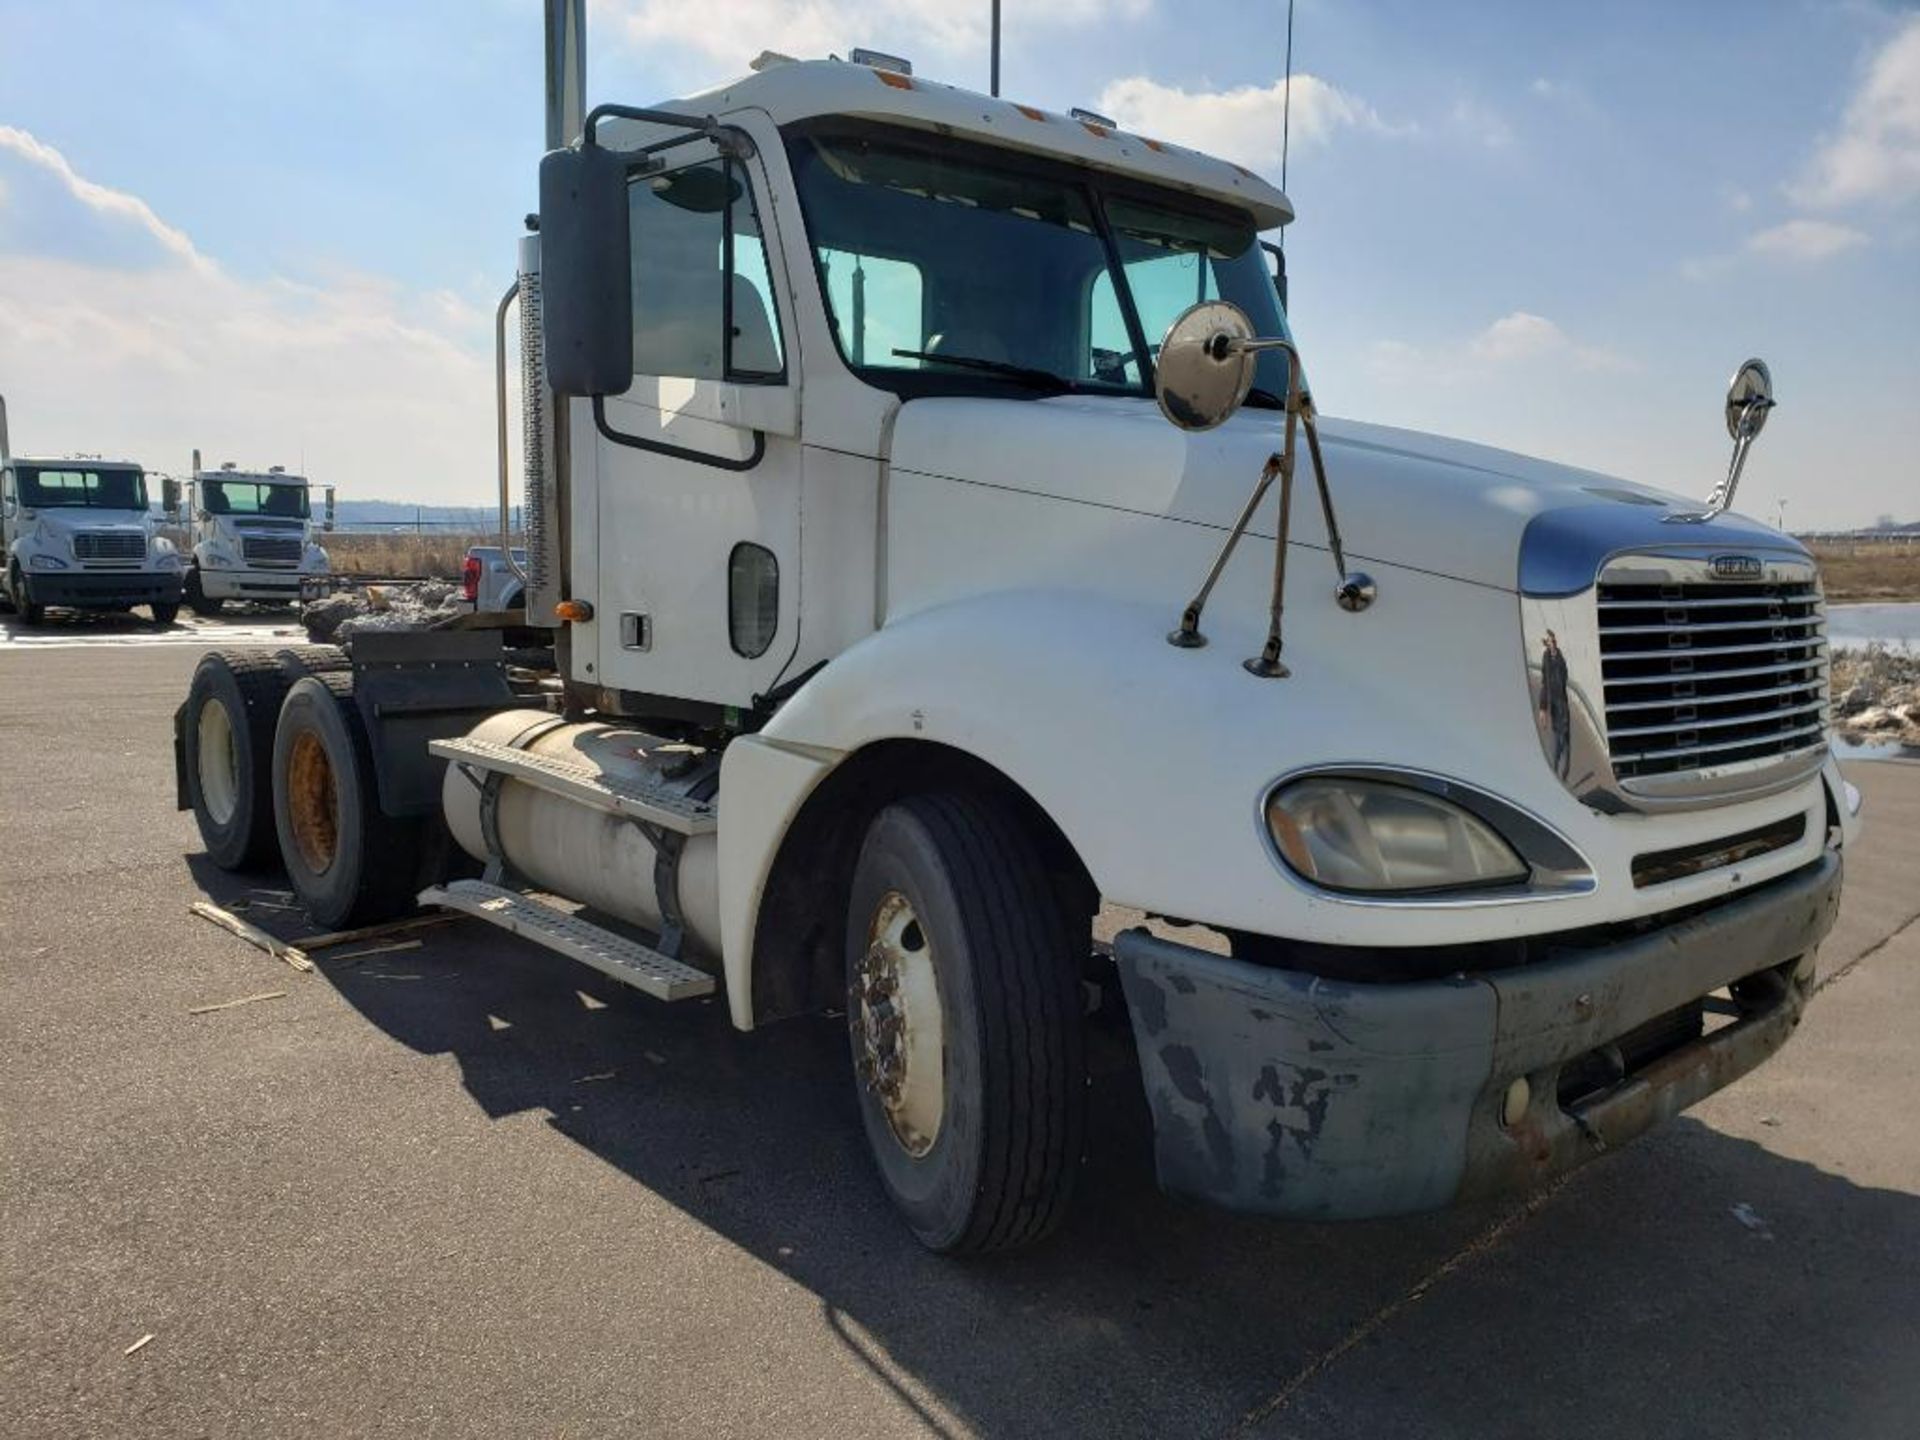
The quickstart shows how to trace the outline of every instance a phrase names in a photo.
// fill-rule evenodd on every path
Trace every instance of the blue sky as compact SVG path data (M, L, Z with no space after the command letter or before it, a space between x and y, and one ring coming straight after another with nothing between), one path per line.
M1771 361L1782 405L1750 463L1742 507L1804 527L1920 518L1920 9L1855 0L1579 5L1300 1L1290 187L1301 217L1289 236L1296 326L1325 411L1463 435L1705 495L1726 463L1718 400L1727 374L1750 352ZM507 279L541 144L538 0L278 1L0 0L0 377L20 449L114 451L176 469L192 445L248 463L300 463L358 497L481 501L491 477L490 309ZM1093 105L1137 128L1274 170L1285 4L1213 0L1006 0L1005 93L1052 107ZM643 104L732 76L763 47L810 56L862 43L911 55L925 75L985 87L985 0L593 0L589 94Z

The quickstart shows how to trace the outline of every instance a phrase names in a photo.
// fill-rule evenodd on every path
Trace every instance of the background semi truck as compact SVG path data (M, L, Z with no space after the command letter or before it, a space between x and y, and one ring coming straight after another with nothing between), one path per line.
M172 624L182 597L182 561L171 541L159 534L150 509L145 473L137 463L93 458L30 458L10 453L4 398L0 400L0 541L6 560L0 595L24 624L38 624L49 607L84 610L120 610L146 605L158 625Z
M1829 757L1823 600L1814 564L1797 543L1727 508L1773 395L1763 366L1744 366L1725 407L1736 460L1709 504L1483 447L1318 416L1260 237L1294 218L1287 197L1247 170L1107 123L931 83L892 57L758 62L752 76L658 109L583 106L582 6L550 0L548 129L538 217L497 324L519 309L525 400L525 619L553 636L552 676L506 667L497 629L361 635L342 652L214 653L199 666L175 727L181 798L220 865L279 864L315 921L332 927L435 904L491 922L669 1003L720 994L741 1031L799 1015L844 1014L852 1081L880 1180L917 1237L942 1252L1008 1247L1043 1236L1066 1212L1082 1152L1088 1028L1121 1016L1136 1052L1163 1186L1247 1211L1315 1218L1402 1214L1536 1181L1617 1145L1749 1070L1788 1038L1810 993L1858 804ZM1103 901L1146 917L1100 946L1092 928Z
M201 616L217 615L228 601L290 606L302 597L302 584L330 574L329 556L320 541L321 532L333 529L334 490L325 486L324 512L317 521L313 513L310 481L274 465L265 472L240 471L231 461L215 469L202 469L198 450L194 451L192 475L182 496L178 482L167 481L165 506L169 519L187 526L190 559L184 578L185 601Z

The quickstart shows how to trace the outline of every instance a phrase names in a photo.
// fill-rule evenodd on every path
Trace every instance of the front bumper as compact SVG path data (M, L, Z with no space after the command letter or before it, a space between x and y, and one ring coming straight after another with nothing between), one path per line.
M1114 941L1153 1119L1161 1187L1249 1212L1328 1220L1413 1213L1538 1182L1626 1141L1741 1076L1777 1050L1796 1026L1812 986L1811 956L1838 911L1842 864L1836 850L1811 865L1698 915L1611 945L1566 950L1518 968L1416 983L1352 984L1221 957L1131 929ZM1561 1071L1640 1027L1728 984L1744 981L1740 1018L1629 1071L1610 1088L1560 1107ZM1531 1101L1511 1126L1501 1118L1510 1085L1524 1076Z
M202 592L211 599L258 600L276 603L291 603L302 598L304 581L309 578L296 571L236 570L217 570L202 568L199 573Z
M182 596L182 578L179 572L140 572L34 571L23 575L29 603L72 608L118 609L137 605L178 603Z

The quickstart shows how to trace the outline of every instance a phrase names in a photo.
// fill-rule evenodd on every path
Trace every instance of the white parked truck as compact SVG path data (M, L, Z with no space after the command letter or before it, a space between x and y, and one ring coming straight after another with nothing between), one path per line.
M1830 759L1820 577L1798 543L1725 508L1738 467L1704 508L1636 484L1479 446L1315 415L1260 235L1293 219L1286 196L1243 168L1107 124L929 82L885 57L785 63L659 109L578 109L578 7L555 0L547 16L554 89L538 219L515 287L527 360L527 620L552 627L559 691L512 688L495 633L356 636L351 653L209 656L178 717L180 788L218 862L278 857L316 922L345 925L423 902L468 912L669 1002L719 994L743 1032L798 1014L845 1013L857 1098L882 1182L917 1237L942 1252L1010 1247L1045 1234L1066 1210L1081 1157L1091 996L1129 1018L1165 1188L1252 1212L1318 1218L1406 1214L1537 1181L1625 1141L1759 1064L1790 1036L1809 997L1858 803ZM1746 366L1727 407L1740 459L1768 410L1764 367ZM1103 901L1150 917L1097 946L1091 926Z
M171 625L176 618L182 594L182 561L172 542L161 534L150 511L145 473L138 463L91 458L37 459L10 454L4 400L0 398L0 543L6 559L0 594L24 624L38 624L49 607L84 610L120 610L146 605L158 625Z
M240 471L231 461L215 469L202 469L198 450L194 451L192 476L183 498L175 481L166 484L166 510L178 522L183 504L191 554L184 582L186 603L201 616L216 616L228 601L290 606L301 598L304 586L330 574L330 559L319 537L333 528L334 490L325 486L323 515L317 520L313 512L310 481L274 465L265 472Z

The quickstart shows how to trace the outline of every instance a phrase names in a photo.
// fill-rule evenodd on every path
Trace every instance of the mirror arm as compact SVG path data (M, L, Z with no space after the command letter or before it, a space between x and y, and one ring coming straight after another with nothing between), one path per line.
M1759 428L1753 418L1755 410L1764 411L1773 407L1777 402L1767 399L1750 401L1736 436L1727 474L1711 492L1701 510L1676 512L1664 517L1666 523L1694 524L1710 521L1729 509L1733 502L1749 450Z
M1267 678L1281 678L1291 673L1282 661L1284 596L1290 532L1292 490L1298 450L1297 433L1304 428L1329 546L1337 574L1336 599L1342 608L1355 613L1371 604L1375 590L1371 578L1348 570L1318 433L1317 415L1311 396L1300 385L1301 362L1297 348L1286 339L1235 339L1221 335L1216 341L1223 354L1281 350L1290 357L1282 450L1268 458L1254 489L1210 567L1202 585L1183 612L1179 625L1166 639L1179 648L1199 648L1207 643L1198 625L1210 594L1275 478L1281 481L1280 509L1270 602L1268 636L1260 655L1243 662L1248 672Z

